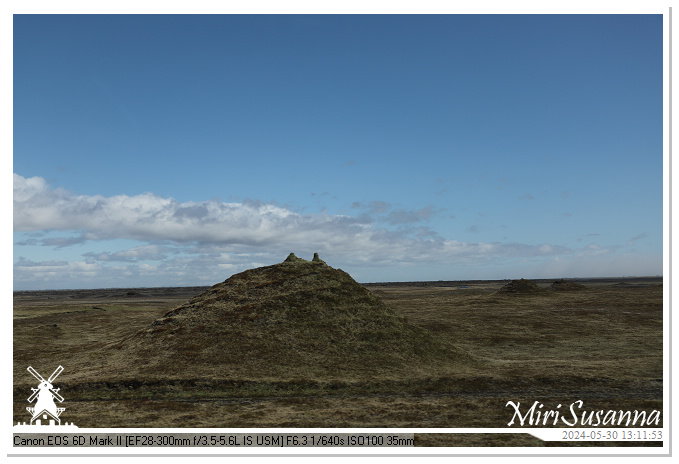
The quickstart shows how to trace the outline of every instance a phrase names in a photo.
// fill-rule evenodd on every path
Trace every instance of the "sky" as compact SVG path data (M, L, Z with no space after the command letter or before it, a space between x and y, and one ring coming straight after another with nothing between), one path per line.
M242 270L282 262L290 252L307 260L316 252L331 266L343 269L360 282L663 275L663 15L13 15L13 285L15 290L213 285Z

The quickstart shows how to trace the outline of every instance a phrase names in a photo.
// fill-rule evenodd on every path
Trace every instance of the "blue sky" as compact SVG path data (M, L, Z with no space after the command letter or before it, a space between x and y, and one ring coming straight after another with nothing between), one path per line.
M254 16L14 15L13 54L14 289L28 289L211 285L245 269L282 261L290 251L309 260L316 251L331 266L340 267L361 282L476 279L657 275L663 274L663 19L661 15L320 15Z

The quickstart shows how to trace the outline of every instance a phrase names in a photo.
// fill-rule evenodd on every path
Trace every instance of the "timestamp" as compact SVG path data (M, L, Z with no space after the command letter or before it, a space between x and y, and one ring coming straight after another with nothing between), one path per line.
M594 429L572 430L562 430L562 440L567 441L581 440L586 441L663 441L663 430L655 429Z

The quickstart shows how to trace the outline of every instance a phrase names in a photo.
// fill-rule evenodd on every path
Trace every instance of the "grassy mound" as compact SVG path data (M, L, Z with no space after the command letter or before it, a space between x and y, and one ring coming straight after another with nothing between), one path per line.
M514 280L505 285L498 290L498 293L507 294L535 294L544 292L534 282L522 278L518 280Z
M456 353L438 341L426 330L409 324L386 307L381 300L340 269L334 269L316 257L313 261L306 261L291 254L283 263L240 272L169 312L130 338L119 343L116 347L142 363L144 371L149 376L191 375L212 378L361 378L398 376L421 369L430 369L438 363L449 364Z
M581 291L586 289L587 287L576 282L567 281L562 279L557 281L556 281L551 284L550 289L554 291Z

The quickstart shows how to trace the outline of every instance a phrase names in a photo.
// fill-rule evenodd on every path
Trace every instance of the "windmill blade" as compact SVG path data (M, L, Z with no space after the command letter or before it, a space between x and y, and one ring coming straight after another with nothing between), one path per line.
M44 382L44 380L42 376L34 369L33 370L32 366L29 366L27 369L33 376L41 382Z
M52 382L63 370L64 369L63 366L59 365L58 367L50 377L49 376L48 383L52 383Z
M64 398L59 395L55 389L50 389L49 391L51 392L55 399L56 398L59 402L63 402L64 400Z
M31 402L37 397L40 390L38 389L31 389L33 390L33 394L29 397L27 401L30 402Z

